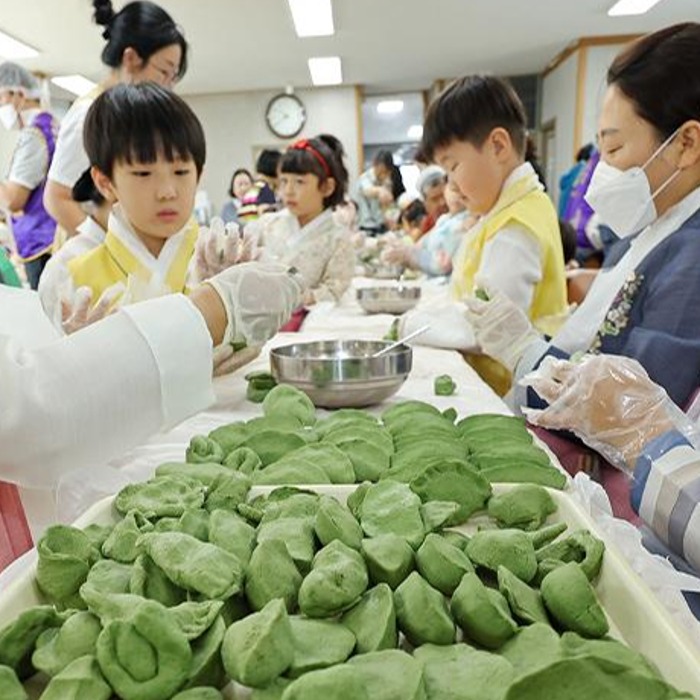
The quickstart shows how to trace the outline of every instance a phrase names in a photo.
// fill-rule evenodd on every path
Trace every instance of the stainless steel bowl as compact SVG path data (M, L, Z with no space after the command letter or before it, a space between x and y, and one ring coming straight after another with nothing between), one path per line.
M403 270L402 266L396 265L388 265L376 264L366 266L366 276L378 279L398 279L402 273Z
M379 403L395 393L405 381L412 368L412 350L408 345L402 344L381 357L375 358L370 356L392 343L384 341L331 340L292 344L274 349L270 353L272 373L278 382L292 385L305 392L316 406L325 408L362 407Z
M383 313L400 315L415 307L421 298L421 287L398 285L396 286L383 286L362 288L357 290L357 302L368 314Z

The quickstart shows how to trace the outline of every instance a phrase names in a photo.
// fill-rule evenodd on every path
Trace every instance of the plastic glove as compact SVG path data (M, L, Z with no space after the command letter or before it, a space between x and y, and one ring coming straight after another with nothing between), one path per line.
M105 317L114 311L114 305L117 300L125 292L125 285L120 282L107 288L102 294L94 306L92 304L92 290L87 286L79 287L70 297L61 299L61 325L65 334L71 334Z
M246 365L258 357L261 352L261 347L246 347L236 353L231 344L217 346L214 351L213 356L213 376L216 377L231 373Z
M206 282L216 290L223 303L227 314L227 326L223 342L244 341L250 346L261 346L276 333L302 303L305 286L303 279L296 270L277 263L253 263L240 264L225 270Z
M468 317L472 325L476 340L483 353L499 361L511 371L515 369L526 348L535 340L540 337L533 327L526 314L505 295L497 291L489 294L488 302L473 296L466 300Z
M412 254L414 246L403 241L387 242L387 244L380 256L380 260L383 264L392 265L413 266L413 261Z
M242 232L238 224L234 222L224 223L222 219L216 217L212 219L210 227L200 227L195 249L194 262L194 274L196 281L203 281L217 274L230 266L255 259L257 252L257 236L251 231Z
M578 363L546 357L537 370L523 377L520 383L533 388L550 405L544 410L522 409L531 422L544 428L569 430L619 468L628 471L634 468L636 460L644 445L657 436L675 428L690 439L695 437L695 426L688 418L670 399L664 389L651 380L642 366L635 360L621 356L599 355L585 355Z

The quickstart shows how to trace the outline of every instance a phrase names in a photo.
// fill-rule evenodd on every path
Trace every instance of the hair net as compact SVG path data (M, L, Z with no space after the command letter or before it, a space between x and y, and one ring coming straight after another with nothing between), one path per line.
M29 98L38 100L41 96L41 88L38 79L29 71L25 68L17 64L10 62L5 62L0 65L0 90L22 91Z
M424 196L427 190L437 184L445 182L447 177L445 171L440 167L436 165L431 165L422 170L416 182L416 187L422 196Z

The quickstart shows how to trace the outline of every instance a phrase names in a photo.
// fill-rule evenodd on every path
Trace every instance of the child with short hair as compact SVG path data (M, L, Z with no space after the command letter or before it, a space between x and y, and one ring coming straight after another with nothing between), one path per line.
M553 319L563 320L567 307L565 273L561 239L556 211L531 165L525 161L526 117L522 103L513 88L501 79L491 76L468 76L454 82L431 104L425 121L421 152L445 169L451 182L459 189L471 214L478 217L476 225L467 233L462 247L455 258L452 280L453 296L460 301L472 297L477 287L506 295L526 312L534 324L547 334L556 330ZM510 372L496 361L475 352L467 352L467 360L500 395L507 391L511 382Z
M305 280L308 290L305 300L307 306L322 301L338 301L349 286L353 275L355 260L350 231L333 217L333 208L343 203L347 186L348 174L342 159L342 146L338 140L328 135L322 135L315 138L298 141L288 148L281 159L279 169L279 193L285 206L282 211L265 215L256 222L248 225L246 233L252 228L262 248L261 260L283 262L298 269Z

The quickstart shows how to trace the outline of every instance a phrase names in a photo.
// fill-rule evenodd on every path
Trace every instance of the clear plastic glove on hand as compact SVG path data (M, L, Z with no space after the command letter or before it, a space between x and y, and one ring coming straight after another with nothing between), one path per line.
M537 370L522 378L520 384L533 388L550 405L542 410L522 409L532 423L550 429L571 431L584 442L601 454L612 464L625 471L632 470L643 447L654 438L672 429L678 430L690 440L695 439L696 427L670 399L664 389L651 380L642 366L635 360L621 356L601 355L585 355L580 361L574 362L546 357Z
M305 290L305 284L300 274L295 270L281 264L249 262L230 267L207 281L216 291L224 304L227 315L227 328L223 339L224 344L234 341L244 341L250 346L261 346L274 335L282 325L288 321L295 309L301 306Z
M254 260L258 255L257 238L253 231L243 232L237 223L231 222L224 224L222 219L214 217L209 227L200 227L195 249L193 274L196 281L200 282L210 278L233 265Z
M92 290L88 287L84 286L65 294L61 300L61 326L64 333L68 335L102 319L114 311L116 302L125 293L125 285L120 282L106 289L93 307Z
M466 300L467 314L474 331L475 337L482 353L497 360L513 372L529 344L540 338L524 311L503 293L497 291L493 293L487 291L489 300L485 301L475 296Z
M234 351L233 347L230 343L225 345L221 345L215 348L213 355L213 376L216 377L231 373L248 364L259 356L261 352L261 347L246 347L238 351Z
M400 240L388 242L384 248L380 256L380 261L386 265L395 265L410 266L412 263L412 255L413 245L408 244Z

